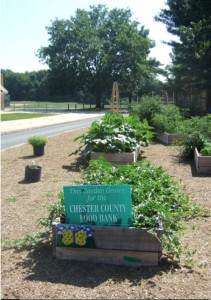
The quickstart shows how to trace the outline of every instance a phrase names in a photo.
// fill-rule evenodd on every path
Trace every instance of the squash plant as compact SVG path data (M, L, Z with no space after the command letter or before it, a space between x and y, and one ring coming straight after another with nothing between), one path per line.
M163 251L177 259L179 259L182 250L179 238L179 232L183 229L182 220L192 218L201 215L206 216L210 214L205 210L194 204L191 204L189 197L180 191L178 185L170 175L160 167L156 167L145 161L134 163L135 164L125 165L113 166L102 157L98 160L94 160L90 161L89 167L83 171L83 178L86 184L130 184L132 191L133 226L143 228L148 228L150 233L154 234L153 230L162 227L163 231L162 242Z
M180 191L178 185L170 175L160 167L156 167L145 161L140 162L128 165L113 166L102 157L98 160L91 160L88 168L82 170L82 180L79 184L97 184L130 184L132 193L132 202L133 226L140 228L147 228L150 233L155 235L155 229L162 228L163 232L161 240L163 251L170 259L179 260L183 250L180 243L179 234L184 228L182 224L182 220L189 219L200 216L209 216L209 211L195 204L191 204L189 197ZM58 203L52 204L49 208L49 212L48 217L40 220L41 224L49 228L51 233L52 222L57 218L60 218L61 223L65 223L64 194L60 191Z
M115 113L117 114L107 114L103 117L101 121L97 121L93 122L88 132L85 134L76 138L75 141L79 140L83 145L70 155L79 153L83 156L89 155L92 151L96 152L115 153L128 152L132 152L137 149L138 146L147 146L154 136L153 128L149 126L147 120L140 122L137 117L125 117L121 114ZM85 146L84 150L81 149Z

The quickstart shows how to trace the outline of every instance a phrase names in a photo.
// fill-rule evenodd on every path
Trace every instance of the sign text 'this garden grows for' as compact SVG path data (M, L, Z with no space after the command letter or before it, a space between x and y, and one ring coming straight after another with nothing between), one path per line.
M66 223L71 224L85 225L110 226L119 226L128 227L132 225L132 213L131 194L131 190L130 185L91 185L69 186L64 186L64 195L66 218Z

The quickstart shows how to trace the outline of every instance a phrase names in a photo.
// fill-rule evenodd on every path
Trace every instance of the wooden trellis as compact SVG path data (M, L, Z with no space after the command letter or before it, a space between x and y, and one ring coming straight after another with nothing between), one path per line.
M112 93L111 101L112 103L112 113L117 112L119 112L120 105L119 92L118 86L118 82L113 82Z

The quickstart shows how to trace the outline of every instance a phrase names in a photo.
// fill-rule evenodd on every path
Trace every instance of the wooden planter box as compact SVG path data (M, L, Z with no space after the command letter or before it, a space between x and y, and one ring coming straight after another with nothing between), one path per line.
M157 140L161 141L164 144L168 145L181 140L182 139L182 135L178 134L170 134L165 132L161 134L159 134L156 136Z
M206 173L211 173L211 156L201 156L197 149L198 148L195 148L194 155L194 159L197 171L197 173L208 174Z
M140 152L140 147L138 147L137 150L129 153L128 152L116 153L95 152L92 152L90 158L92 160L99 159L101 155L102 156L109 162L115 164L122 164L133 163L137 161L138 156Z
M74 260L85 261L118 265L133 266L157 266L159 262L162 253L161 244L159 240L145 229L130 227L117 227L107 226L103 227L97 226L85 226L64 224L60 224L53 222L53 256L58 259ZM65 246L61 241L64 236L62 232L62 225L65 230L65 235L70 235L69 245ZM67 232L70 227L74 228L74 225L76 229L73 234ZM159 239L162 234L162 229L156 230ZM88 232L86 242L84 239L84 231ZM64 240L64 243L68 243L68 240ZM80 231L83 231L80 236Z

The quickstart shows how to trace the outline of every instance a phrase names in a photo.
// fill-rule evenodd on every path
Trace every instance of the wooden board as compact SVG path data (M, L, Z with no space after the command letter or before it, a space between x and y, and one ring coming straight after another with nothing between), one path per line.
M161 243L159 239L163 233L161 229L156 230L158 238L151 234L145 229L130 227L129 228L106 226L105 227L99 226L90 226L92 231L95 244L91 248L87 247L78 247L75 245L71 246L57 245L57 227L58 223L54 222L52 227L53 229L53 255L55 258L62 259L75 260L90 261L113 264L120 265L138 266L153 265L158 265L162 250Z
M148 233L146 229L136 228L132 227L128 228L112 227L102 227L92 226L94 238L95 238L96 247L100 249L114 249L142 251L152 251L157 252L161 251L161 246L159 241L156 237L149 233ZM162 230L157 230L158 237L160 237L162 233Z
M195 148L194 153L194 158L196 169L197 169L197 173L207 174L211 173L211 156L201 156L200 153L199 153L197 148Z
M71 260L86 261L98 263L103 263L116 265L135 266L157 266L160 258L160 253L156 252L146 252L136 251L116 250L94 249L90 249L70 248L56 247L56 259Z
M136 149L138 150L128 153L129 152L115 153L95 152L92 152L90 158L91 160L98 159L99 159L100 156L102 156L108 161L115 164L119 164L132 163L136 162L140 151L140 148Z
M182 139L182 135L178 134L170 134L165 132L161 134L159 134L155 137L164 144L169 145L167 144L171 144Z

